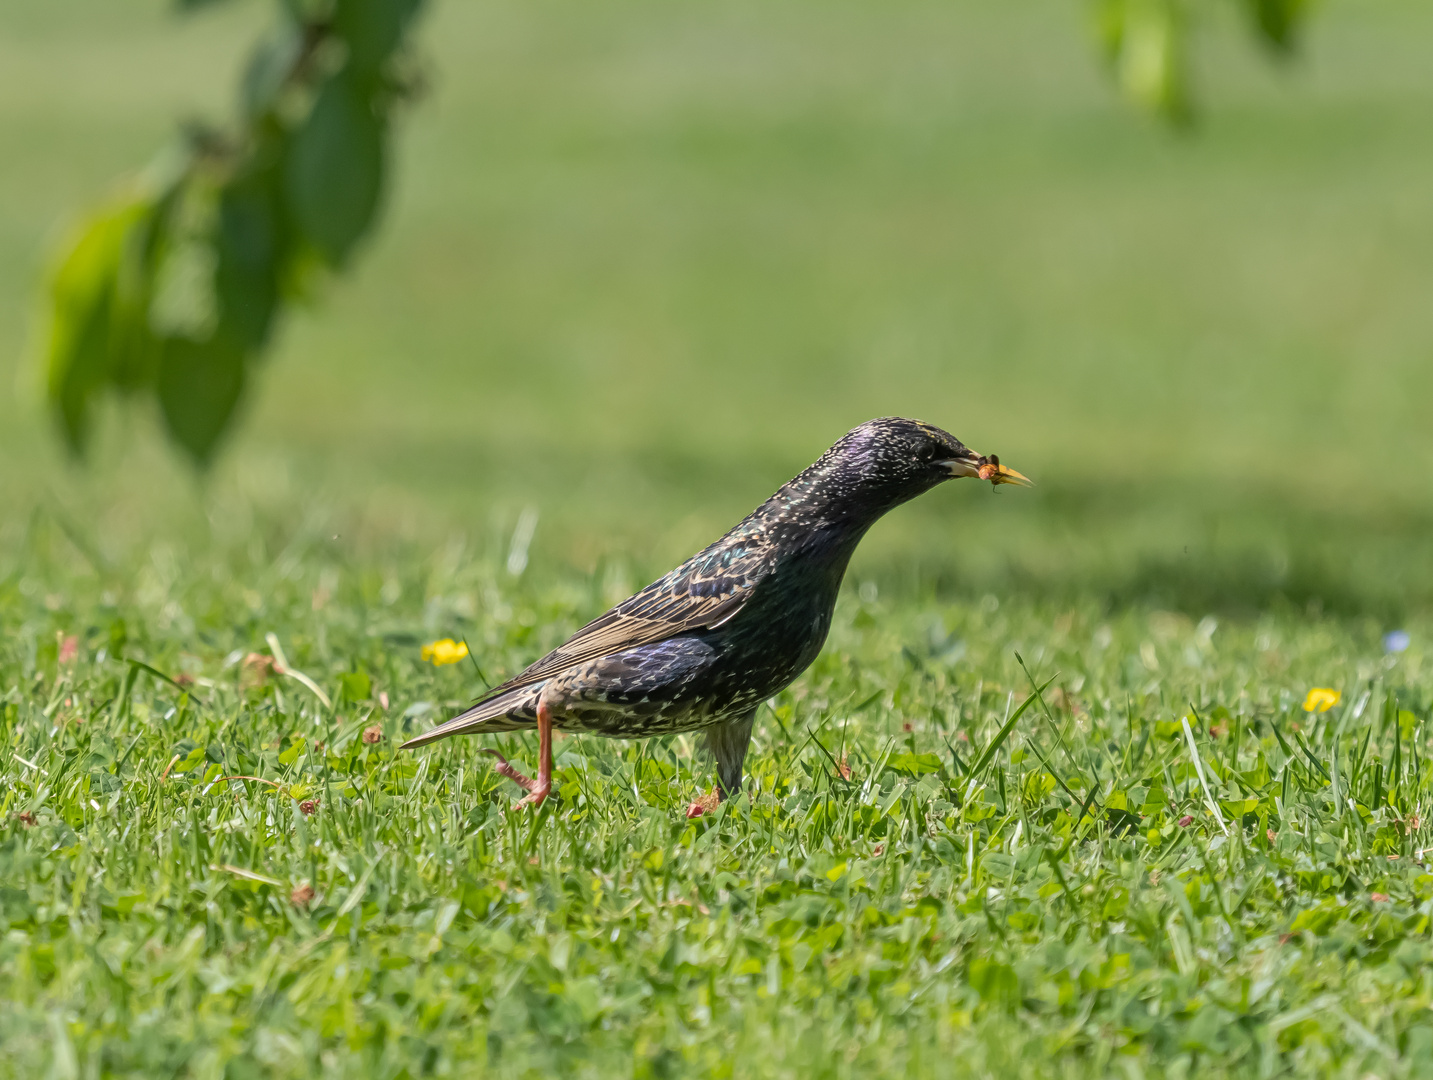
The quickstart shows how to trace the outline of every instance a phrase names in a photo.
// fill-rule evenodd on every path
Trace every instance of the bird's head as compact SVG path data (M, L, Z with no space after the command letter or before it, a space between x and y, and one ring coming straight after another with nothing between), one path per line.
M814 473L815 485L879 513L924 492L946 480L971 476L996 484L1027 485L1031 483L1025 476L1001 464L997 457L978 454L949 433L928 423L897 417L873 419L852 430L829 449L808 473Z

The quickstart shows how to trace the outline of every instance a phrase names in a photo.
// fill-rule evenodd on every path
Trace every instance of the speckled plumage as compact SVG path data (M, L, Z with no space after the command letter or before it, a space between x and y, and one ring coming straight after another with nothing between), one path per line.
M705 729L724 795L738 789L755 707L793 681L818 655L828 632L840 584L853 551L869 527L887 511L951 477L977 475L1000 482L1022 482L1024 477L972 452L947 432L917 421L885 417L856 427L719 540L578 631L571 639L486 696L462 714L403 745L409 748L460 733L509 731L534 726L544 706L556 730L629 738Z

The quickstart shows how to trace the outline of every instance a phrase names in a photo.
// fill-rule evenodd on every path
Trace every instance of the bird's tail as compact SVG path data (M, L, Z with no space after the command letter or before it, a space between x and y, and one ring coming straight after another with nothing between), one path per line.
M526 728L535 723L538 698L543 684L522 686L480 701L461 714L400 745L400 749L416 748L451 736L475 732L502 732Z

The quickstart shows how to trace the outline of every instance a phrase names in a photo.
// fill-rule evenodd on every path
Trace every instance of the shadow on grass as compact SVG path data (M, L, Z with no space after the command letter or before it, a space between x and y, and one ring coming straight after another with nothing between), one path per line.
M1407 506L1316 507L1263 493L1223 495L1193 488L1181 491L1065 489L1059 495L1033 499L977 526L965 544L989 554L984 558L942 560L913 550L914 563L903 571L889 564L875 575L899 589L934 589L940 595L1022 594L1054 602L1095 599L1108 607L1151 606L1197 615L1216 613L1245 616L1280 608L1345 617L1366 617L1389 623L1433 607L1433 514Z

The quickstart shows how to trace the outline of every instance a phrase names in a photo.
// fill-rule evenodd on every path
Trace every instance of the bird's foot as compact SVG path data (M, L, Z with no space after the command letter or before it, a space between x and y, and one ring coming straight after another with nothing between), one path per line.
M721 795L718 789L714 787L711 791L700 796L689 805L686 816L689 820L714 811L721 801Z
M513 781L530 793L517 803L518 807L529 806L539 807L550 793L551 786L550 781L535 780L526 776L517 770L498 752L490 748L482 748L482 752L489 754L498 760L495 771Z

